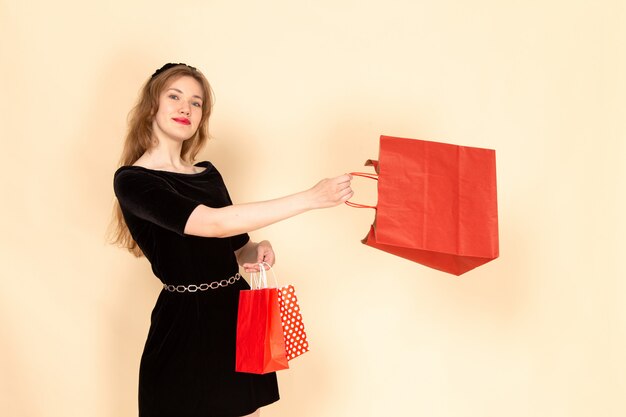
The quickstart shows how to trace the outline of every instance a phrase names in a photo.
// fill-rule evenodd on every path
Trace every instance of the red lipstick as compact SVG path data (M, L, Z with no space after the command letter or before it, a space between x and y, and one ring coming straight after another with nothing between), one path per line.
M185 118L174 118L172 119L178 123L186 125L190 125L191 123L189 119Z

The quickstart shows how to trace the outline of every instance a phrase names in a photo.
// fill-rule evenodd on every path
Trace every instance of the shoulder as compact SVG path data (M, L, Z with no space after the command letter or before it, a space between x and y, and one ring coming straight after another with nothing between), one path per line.
M143 167L137 166L121 166L116 170L114 174L114 178L116 178L121 175L123 175L127 173L137 172L141 172L140 168L144 168Z
M148 179L157 177L152 171L146 168L140 166L136 166L123 166L117 169L114 174L114 184L130 180L137 179Z
M113 183L115 194L119 197L153 188L161 188L165 187L169 188L169 185L165 178L157 172L140 166L122 166L114 173Z
M201 168L201 172L200 170L199 173L207 172L211 172L213 171L218 172L216 167L209 161L205 160L206 161L200 161L194 164L195 167Z

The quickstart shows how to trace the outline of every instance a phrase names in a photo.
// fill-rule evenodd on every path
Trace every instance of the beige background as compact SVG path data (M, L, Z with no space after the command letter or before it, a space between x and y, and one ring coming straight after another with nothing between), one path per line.
M626 364L625 247L626 125L626 11L623 1L508 0L372 1L113 1L98 3L71 0L16 2L0 1L2 191L0 265L0 416L134 416L138 363L159 285L146 263L104 243L113 200L112 177L120 153L126 116L144 79L166 61L187 62L204 70L218 97L210 130L214 139L200 156L220 168L236 202L264 199L304 189L323 177L360 169L364 159L377 156L380 133L497 149L501 246L501 258L458 279L361 245L374 213L345 207L306 214L252 235L273 241L279 260L276 270L282 280L297 285L312 349L279 376L283 400L265 409L264 416L423 416L436 417L535 416L562 417L626 415ZM360 201L376 201L373 183L355 182Z

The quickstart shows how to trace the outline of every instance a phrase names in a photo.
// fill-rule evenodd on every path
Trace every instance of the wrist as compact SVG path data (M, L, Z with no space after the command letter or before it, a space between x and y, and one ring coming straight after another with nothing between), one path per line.
M312 188L307 190L300 193L299 194L301 201L302 212L308 211L321 208L318 200L316 197L316 193L314 188Z

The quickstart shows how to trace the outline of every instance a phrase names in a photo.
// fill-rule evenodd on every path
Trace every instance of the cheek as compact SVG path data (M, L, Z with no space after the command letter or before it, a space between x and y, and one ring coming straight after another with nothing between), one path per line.
M159 108L154 115L154 119L158 119L163 118L166 111L165 110L163 106L160 106Z

